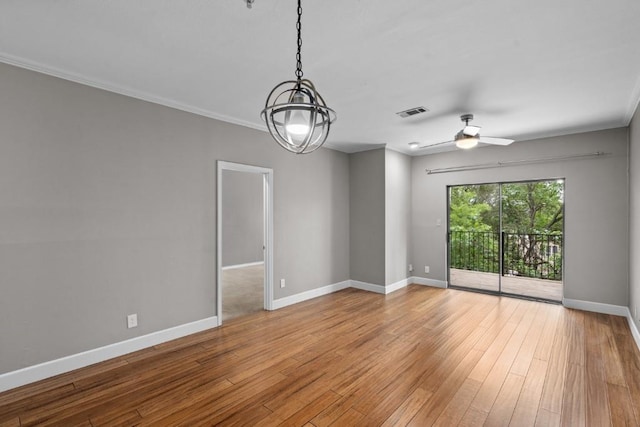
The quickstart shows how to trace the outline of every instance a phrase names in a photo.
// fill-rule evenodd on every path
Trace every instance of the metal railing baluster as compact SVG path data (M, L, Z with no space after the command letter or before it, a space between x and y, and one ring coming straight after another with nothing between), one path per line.
M503 239L502 248L503 270L500 274L555 280L562 280L563 246L563 235L557 234L476 232L472 231L449 231L449 240L451 251L451 268L495 273L499 273L499 257L500 239Z

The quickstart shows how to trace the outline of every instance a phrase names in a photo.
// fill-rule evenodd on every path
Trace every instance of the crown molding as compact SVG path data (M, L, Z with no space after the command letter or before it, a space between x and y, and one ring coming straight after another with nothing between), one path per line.
M0 62L10 65L91 87L126 96L186 112L241 126L258 130L263 132L267 132L267 125L260 125L190 105L181 102L105 81L90 78L80 74L71 72L29 60L4 53L0 53Z

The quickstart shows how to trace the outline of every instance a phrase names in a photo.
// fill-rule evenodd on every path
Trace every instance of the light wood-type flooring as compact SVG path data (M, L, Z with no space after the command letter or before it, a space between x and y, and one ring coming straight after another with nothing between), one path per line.
M481 294L413 285L385 296L349 289L272 312L261 312L232 320L222 326L0 395L0 426L125 426L198 426L202 425L293 426L405 426L453 425L574 426L638 425L640 421L640 359L625 318L566 309L561 306Z

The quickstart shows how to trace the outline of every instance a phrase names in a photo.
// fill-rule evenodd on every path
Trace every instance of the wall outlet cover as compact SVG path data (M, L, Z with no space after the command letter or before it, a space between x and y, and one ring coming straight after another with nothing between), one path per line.
M133 328L138 326L138 323L137 314L131 314L127 316L127 328Z
M429 273L430 272L430 268L429 266L425 266L425 273Z
M285 279L280 279L280 288L285 288Z

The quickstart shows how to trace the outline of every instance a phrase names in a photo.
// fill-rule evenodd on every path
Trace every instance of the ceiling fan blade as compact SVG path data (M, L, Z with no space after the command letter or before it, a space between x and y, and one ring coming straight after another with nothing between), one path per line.
M462 131L463 134L469 136L476 136L479 132L481 128L482 127L470 125L466 125Z
M501 138L489 137L481 136L479 142L488 144L505 146L510 144L514 142L514 140L512 139Z
M425 149L434 147L446 144L454 143L456 141L452 140L449 140L451 141L446 141L427 145L419 146L418 149Z

